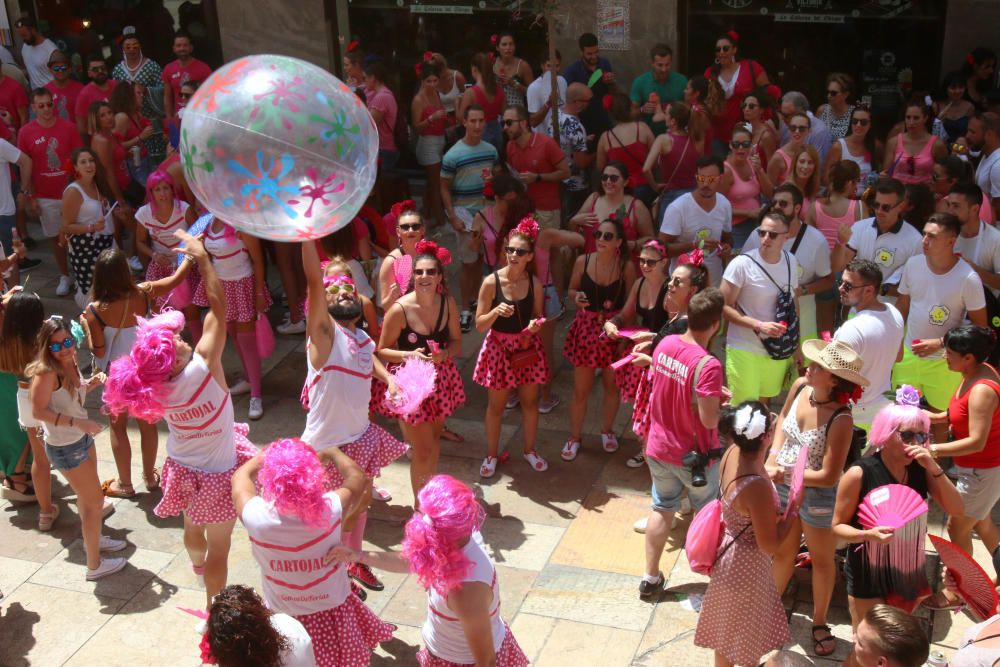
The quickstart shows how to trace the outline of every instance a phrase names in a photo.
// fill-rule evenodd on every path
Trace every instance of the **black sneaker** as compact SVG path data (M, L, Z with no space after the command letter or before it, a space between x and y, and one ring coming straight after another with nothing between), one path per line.
M462 333L467 333L471 331L473 323L473 314L468 311L463 311L460 316L460 326Z
M42 260L29 258L23 258L18 263L18 267L20 271L25 272L29 271L37 267L42 264Z
M639 589L639 595L641 599L648 599L659 595L663 591L664 579L661 571L656 582L649 582L644 579L640 582Z

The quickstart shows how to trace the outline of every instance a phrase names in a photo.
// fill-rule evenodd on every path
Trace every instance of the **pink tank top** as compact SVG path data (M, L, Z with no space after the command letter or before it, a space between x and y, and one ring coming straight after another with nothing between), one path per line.
M534 256L534 261L536 274L544 286L550 286L553 282L550 272L550 253L548 249L544 249L536 245Z
M782 184L786 180L791 172L792 162L792 158L783 148L779 148L775 153L780 156L785 163L785 167L779 175L777 182Z
M822 232L831 250L833 249L837 241L840 225L845 224L853 224L856 220L856 212L857 200L852 199L849 203L848 207L844 215L840 217L834 217L824 212L820 200L815 200L813 209L815 224L818 230Z
M903 135L899 134L896 139L896 147L894 155L894 165L893 176L905 184L931 184L934 161L932 153L935 140L934 135L930 135L921 151L916 156L905 153Z
M736 169L727 161L726 166L733 174L733 183L727 195L733 209L753 209L761 207L759 197L761 190L755 171L751 169L751 176L749 180L743 180ZM737 224L746 220L746 216L733 216L733 224Z
M629 172L628 185L633 188L648 184L642 169L648 153L648 146L637 140L627 145L623 144L613 130L608 130L608 141L609 147L607 153L607 161L620 161L625 164ZM636 136L638 136L640 124L636 123Z
M432 115L438 111L444 109L443 105L427 106L423 110L421 116L421 121L430 121L419 134L423 136L444 136L447 122L447 116L439 118L435 120L428 120Z
M670 134L673 140L670 152L665 155L661 154L659 158L659 166L663 180L666 186L665 190L695 189L695 177L697 170L696 163L700 155L688 136Z

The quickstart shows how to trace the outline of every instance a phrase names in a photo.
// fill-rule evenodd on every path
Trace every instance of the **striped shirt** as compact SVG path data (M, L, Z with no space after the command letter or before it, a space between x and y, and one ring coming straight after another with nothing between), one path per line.
M482 176L483 169L490 169L499 162L499 158L496 148L492 145L483 141L471 146L463 140L456 143L444 156L441 169L442 177L451 181L450 186L454 206L462 206L474 213L484 207L483 194L484 182Z

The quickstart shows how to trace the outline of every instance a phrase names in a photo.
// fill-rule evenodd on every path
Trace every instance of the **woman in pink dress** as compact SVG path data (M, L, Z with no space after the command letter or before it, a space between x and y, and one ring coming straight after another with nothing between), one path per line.
M764 465L773 435L775 419L766 407L757 401L745 401L734 410L727 411L720 422L720 434L728 431L734 445L720 461L720 484L724 532L698 620L695 636L695 645L715 650L715 667L758 665L767 652L781 648L791 637L780 595L771 574L772 556L795 523L798 504L793 505L784 518L778 515L778 497Z

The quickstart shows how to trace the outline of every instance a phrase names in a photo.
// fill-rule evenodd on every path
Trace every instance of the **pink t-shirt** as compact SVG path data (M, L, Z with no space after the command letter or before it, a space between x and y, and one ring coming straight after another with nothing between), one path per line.
M99 89L92 81L82 88L77 96L76 101L74 106L76 118L80 118L87 119L89 108L93 102L102 101L108 101L113 90L118 82L110 78L107 82L107 90Z
M11 77L5 76L0 83L0 107L8 110L13 118L15 129L19 129L20 121L18 110L28 106L28 101L27 94L23 86Z
M365 90L368 109L382 111L382 120L377 125L380 150L397 150L393 131L395 126L398 109L397 103L392 93L388 88L383 86L376 91Z
M176 60L169 63L163 68L161 78L165 84L171 86L174 109L175 114L180 107L180 89L183 84L189 81L203 82L212 74L212 70L206 63L193 58L185 68Z
M84 87L80 82L71 79L66 82L65 87L60 87L53 81L46 84L44 87L52 93L54 106L56 115L61 118L76 123L76 103L80 93Z
M19 149L32 159L32 178L34 193L37 198L61 200L63 192L69 181L70 174L66 168L73 151L83 145L76 126L70 122L56 117L54 125L49 128L42 127L37 120L30 122L19 131L17 144Z
M694 448L692 434L696 435L698 450L705 452L718 446L717 430L704 428L697 414L692 408L692 385L694 371L699 361L708 353L698 345L685 342L680 335L672 335L663 339L654 351L651 369L653 378L649 412L650 422L646 454L660 462L681 465L683 456ZM713 357L702 367L695 390L699 397L722 396L723 373L720 362Z

